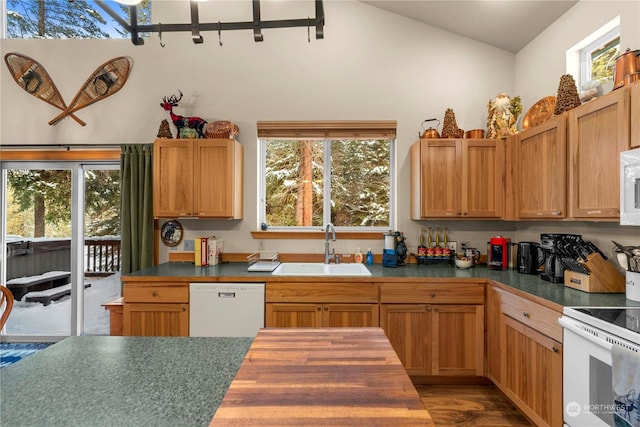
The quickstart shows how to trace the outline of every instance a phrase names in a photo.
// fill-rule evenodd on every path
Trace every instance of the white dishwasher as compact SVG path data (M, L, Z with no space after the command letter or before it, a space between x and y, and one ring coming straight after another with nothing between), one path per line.
M265 302L264 295L265 283L190 283L190 307L189 324L190 336L195 337L254 337L259 329L264 327L264 308Z

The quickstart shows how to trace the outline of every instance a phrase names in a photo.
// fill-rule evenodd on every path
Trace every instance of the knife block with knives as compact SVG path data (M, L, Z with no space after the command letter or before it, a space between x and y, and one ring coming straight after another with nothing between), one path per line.
M614 293L625 293L625 277L617 271L615 267L598 253L594 252L586 256L586 261L582 260L576 261L584 267L588 273L584 273L570 270L565 270L564 275L564 282L565 286L587 292Z

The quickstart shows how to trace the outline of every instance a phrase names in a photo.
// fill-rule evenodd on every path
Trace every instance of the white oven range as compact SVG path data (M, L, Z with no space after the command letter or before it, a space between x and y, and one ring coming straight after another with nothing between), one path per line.
M565 426L576 427L584 427L615 426L614 417L615 406L612 385L612 346L616 344L636 352L640 352L640 307L615 308L611 307L591 308L574 308L564 307L563 315L559 320L563 328L563 406Z

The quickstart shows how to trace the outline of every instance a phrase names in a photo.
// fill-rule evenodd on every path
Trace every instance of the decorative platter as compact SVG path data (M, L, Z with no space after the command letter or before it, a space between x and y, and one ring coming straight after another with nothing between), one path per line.
M160 231L162 241L166 246L173 247L178 245L182 241L183 235L183 228L181 224L176 220L171 220L162 225L161 232Z
M522 125L523 130L539 125L546 121L553 115L556 103L556 96L549 96L544 98L543 98L537 102L531 107L529 109L523 118Z

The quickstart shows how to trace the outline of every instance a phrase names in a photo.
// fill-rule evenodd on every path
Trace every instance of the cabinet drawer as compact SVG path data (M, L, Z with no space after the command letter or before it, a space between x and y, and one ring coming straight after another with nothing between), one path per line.
M506 292L502 294L502 312L514 319L526 325L559 342L562 342L562 326L557 322L561 314L553 310L521 297Z
M445 304L484 304L484 283L478 283L443 282L429 283L410 282L404 283L396 283L390 282L381 284L381 288L380 303L422 303Z
M265 293L266 302L298 302L327 303L333 302L340 303L378 303L378 288L376 284L368 282L350 283L335 283L290 282L286 283L267 283Z
M153 285L145 284L124 284L123 296L125 303L135 302L162 303L189 303L189 289L187 284L164 283L154 283Z

